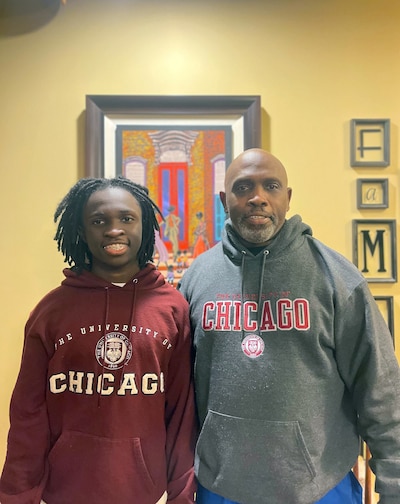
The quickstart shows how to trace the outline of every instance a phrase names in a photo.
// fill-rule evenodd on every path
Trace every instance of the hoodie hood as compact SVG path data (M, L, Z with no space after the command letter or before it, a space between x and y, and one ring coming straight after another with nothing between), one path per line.
M297 215L286 221L279 231L265 247L255 254L243 244L230 219L226 220L222 235L222 245L224 252L234 264L240 265L241 271L241 298L243 301L248 290L249 279L254 276L254 271L258 269L258 283L257 294L258 306L261 306L261 299L263 290L264 276L267 259L271 260L277 257L285 251L300 245L304 241L297 238L307 235L312 235L312 231L310 227L303 223L300 216ZM257 313L257 327L260 327L262 313L260 309ZM246 337L246 332L242 329L242 341ZM244 327L243 319L242 321L242 328Z
M161 286L165 283L163 275L156 269L154 265L149 263L133 277L122 287L117 286L95 275L89 271L85 270L79 273L74 268L66 268L62 271L66 278L62 281L62 285L76 288L89 289L120 289L133 290L136 284L141 289L154 289Z

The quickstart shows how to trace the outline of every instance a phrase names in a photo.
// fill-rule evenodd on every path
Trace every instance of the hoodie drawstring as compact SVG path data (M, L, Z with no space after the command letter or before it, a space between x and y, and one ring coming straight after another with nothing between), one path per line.
M262 293L263 280L265 269L267 256L269 255L269 250L265 249L263 252L263 256L261 268L261 272L259 280L258 293L257 323L257 333L260 337L260 329L262 313L261 307ZM241 261L241 268L242 272L241 281L241 299L242 305L241 316L242 342L245 337L244 328L244 311L243 307L244 301L244 290L245 268L245 258L248 253L244 250L241 251L242 256Z
M104 381L105 366L106 354L105 356L106 348L106 340L107 324L109 315L110 295L109 287L107 286L105 289L105 305L104 314L103 333L102 337L103 341L103 348L104 354L102 359L101 380L100 379L101 386L99 391L98 396L97 406L100 407L100 400L102 393ZM129 320L129 346L132 346L132 329L133 321L135 316L136 302L136 286L138 282L137 277L132 280L133 286L131 308ZM124 362L121 367L115 381L117 384L118 382L120 387L122 384L124 373L124 367L129 356L127 351L127 355Z
M132 282L134 286L132 294L132 299L130 316L129 321L129 345L132 346L132 334L133 334L131 329L132 327L135 314L136 304L136 287L138 283L138 278L133 278ZM125 364L126 364L126 359L121 369L120 378L119 383L120 381L120 385L122 384L123 372Z
M106 334L106 330L109 311L109 287L105 287L105 303L103 327L103 332L102 336L103 342L103 350L104 354L102 360L102 365L100 385L100 390L98 393L97 407L100 408L100 400L102 393L104 382L105 360L106 342L105 338Z

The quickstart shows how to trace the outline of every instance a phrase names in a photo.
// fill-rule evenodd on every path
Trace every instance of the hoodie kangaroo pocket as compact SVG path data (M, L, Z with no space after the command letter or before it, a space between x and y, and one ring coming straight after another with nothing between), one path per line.
M273 494L277 491L276 485L281 486L290 481L291 485L311 483L316 474L299 425L298 421L269 421L236 417L209 410L199 437L196 450L198 457L196 464L196 469L200 482L211 483L213 489L224 488L228 484L233 491L237 486L237 495L253 493L255 488L261 488Z
M57 497L66 496L72 502L82 502L83 496L90 502L111 502L110 497L117 502L128 502L139 488L145 493L150 493L154 490L155 486L146 464L139 438L120 438L114 439L99 437L73 431L67 431L60 436L49 455L50 474L47 489L50 494L54 493ZM112 496L110 496L110 488L112 488Z

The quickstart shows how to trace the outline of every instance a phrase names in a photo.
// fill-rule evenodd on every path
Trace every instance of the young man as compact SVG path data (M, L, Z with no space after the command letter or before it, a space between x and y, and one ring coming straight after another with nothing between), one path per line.
M367 442L373 456L371 464L377 478L376 490L381 494L381 504L400 504L400 374L390 334L364 279L356 267L339 254L312 237L311 229L297 215L286 221L292 191L288 186L286 172L281 162L263 149L250 149L236 158L226 172L225 191L219 195L228 216L220 243L194 261L182 279L180 289L189 302L196 354L195 367L195 386L201 429L196 451L195 470L199 481L198 504L262 504L362 504L360 486L351 471L359 452L359 435Z
M193 457L195 434L194 399L191 378L191 343L187 303L177 291L171 288L151 263L153 252L158 209L149 198L146 189L123 178L109 179L81 179L69 192L57 208L54 221L59 221L55 239L71 269L64 269L65 280L36 306L27 322L21 368L11 402L11 420L7 456L0 483L0 503L5 504L38 504L41 499L48 504L159 504L163 503L190 504L194 501Z

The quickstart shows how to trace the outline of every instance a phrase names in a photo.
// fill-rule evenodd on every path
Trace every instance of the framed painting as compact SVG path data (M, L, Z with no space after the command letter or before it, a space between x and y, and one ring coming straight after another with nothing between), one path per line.
M237 95L227 96L162 96L140 95L86 95L86 177L111 177L122 175L148 188L151 197L161 209L164 219L160 224L160 237L169 255L169 262L183 269L192 258L219 241L225 217L219 194L223 187L226 168L234 158L245 149L261 146L261 117L260 96Z
M396 221L391 219L381 220L353 220L353 263L357 266L368 282L397 282L396 226Z

